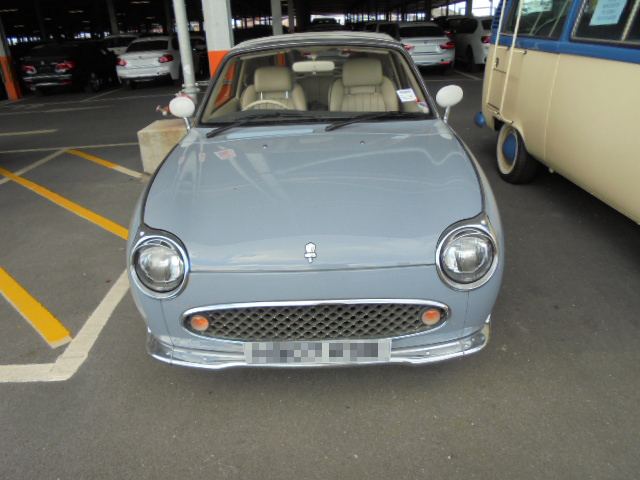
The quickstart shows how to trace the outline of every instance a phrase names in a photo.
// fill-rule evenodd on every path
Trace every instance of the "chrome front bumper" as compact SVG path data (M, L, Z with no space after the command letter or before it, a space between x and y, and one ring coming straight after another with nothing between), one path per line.
M209 350L186 349L172 346L162 342L148 332L147 339L147 352L156 359L169 364L214 370L223 368L244 366L259 367L323 367L341 365L336 363L328 364L264 364L256 365L247 363L242 352L220 352ZM345 363L342 365L391 364L411 364L415 365L433 363L473 354L483 349L488 343L490 336L490 316L483 327L475 333L454 341L417 347L405 348L394 348L392 340L391 355L389 362L375 362Z

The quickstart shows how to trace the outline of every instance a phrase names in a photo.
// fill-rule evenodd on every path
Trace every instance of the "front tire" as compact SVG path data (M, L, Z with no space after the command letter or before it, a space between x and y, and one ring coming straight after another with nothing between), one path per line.
M498 171L503 180L515 184L521 184L530 182L535 176L539 168L539 164L527 151L522 137L518 131L510 125L504 124L499 131L497 142L496 155Z

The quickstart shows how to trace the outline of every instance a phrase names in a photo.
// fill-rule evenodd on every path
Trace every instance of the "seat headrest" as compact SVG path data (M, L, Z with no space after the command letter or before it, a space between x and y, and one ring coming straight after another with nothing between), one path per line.
M346 61L343 67L342 80L344 87L372 86L376 86L381 84L383 80L382 66L380 60L375 58L357 58Z
M256 69L254 75L254 87L257 92L274 92L291 91L292 87L292 76L290 71L287 67L281 66L270 66L268 67L261 67Z

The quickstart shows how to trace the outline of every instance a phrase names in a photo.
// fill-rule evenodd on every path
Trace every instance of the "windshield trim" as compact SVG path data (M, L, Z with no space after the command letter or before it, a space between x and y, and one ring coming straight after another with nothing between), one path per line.
M288 48L304 46L332 46L347 45L352 47L373 48L387 48L403 56L409 68L415 76L429 108L429 114L423 114L425 120L436 119L441 117L429 90L426 85L423 77L410 55L405 49L400 42L393 40L387 40L376 43L344 38L346 39L323 41L319 40L299 41L283 41L270 43L263 45L254 45L233 49L224 57L215 74L210 80L199 104L194 119L194 127L210 127L211 123L203 122L202 116L215 86L229 62L241 55L249 53L272 50L280 48Z

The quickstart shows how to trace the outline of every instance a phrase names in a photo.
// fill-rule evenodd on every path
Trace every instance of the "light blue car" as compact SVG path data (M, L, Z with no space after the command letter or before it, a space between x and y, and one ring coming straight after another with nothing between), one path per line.
M439 115L416 67L401 44L385 35L360 32L328 32L276 36L242 43L229 52L203 98L187 135L162 163L136 207L131 224L128 257L132 295L148 327L148 352L157 359L172 364L212 369L236 366L328 366L350 364L422 364L464 356L481 350L489 340L491 314L502 280L504 252L500 218L490 186L470 151ZM440 89L435 100L447 110L463 96L458 86ZM194 113L191 99L180 97L172 103L172 113L185 117Z

